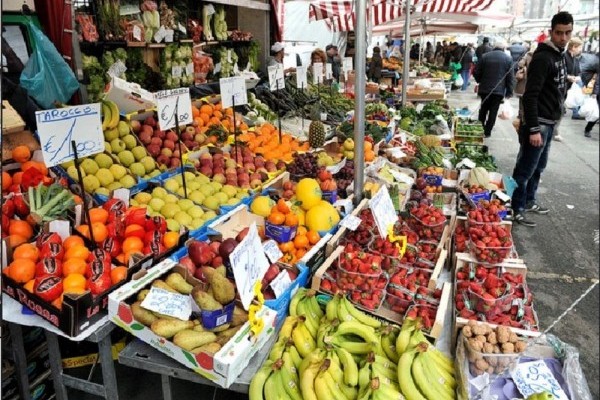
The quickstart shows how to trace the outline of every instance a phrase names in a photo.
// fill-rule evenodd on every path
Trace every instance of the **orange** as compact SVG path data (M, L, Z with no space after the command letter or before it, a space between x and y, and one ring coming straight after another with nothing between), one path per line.
M204 113L210 115L212 114L213 110L213 106L209 104L203 104L200 108L200 113Z
M143 246L144 248L143 242L140 238L135 236L132 236L125 239L122 244L122 250L125 254L137 252L142 252Z
M24 258L29 259L35 262L37 262L39 258L39 251L35 244L25 243L16 248L13 254L14 259Z
M80 258L71 258L64 261L62 266L63 268L63 276L67 276L71 274L77 274L84 275L87 265L86 261Z
M33 279L35 275L35 262L29 259L15 259L10 265L10 277L14 280L19 283L25 283Z
M31 279L23 286L25 289L31 293L35 292L34 291L34 287L35 279Z
M86 279L84 275L79 273L70 273L64 278L63 283L63 292L71 292L78 289L85 291L87 283Z
M12 177L12 183L15 184L20 185L22 180L23 172L19 171L20 172L16 172Z
M31 153L30 149L26 146L25 145L21 145L16 147L15 147L12 152L12 156L13 160L19 163L23 163L28 161L31 157Z
M296 235L306 235L307 233L307 228L305 226L301 225L299 225L297 229Z
M110 276L111 274L111 280L113 285L127 278L127 274L128 268L124 266L120 266L118 267L114 267L111 271Z
M89 249L84 245L75 245L70 248L70 249L66 251L64 258L66 260L73 259L71 258L76 258L80 259L86 262L88 258L90 253Z
M179 233L177 232L166 232L163 237L163 243L166 248L169 249L177 245L179 240Z
M196 106L192 105L192 116L195 118L199 116L200 115L200 111Z
M290 211L290 209L286 202L283 198L280 198L277 202L276 206L278 211L284 214L288 214Z
M279 244L279 248L283 253L290 252L295 250L294 243L291 241L287 241L289 242L286 242Z
M126 264L126 255L123 253L122 253L115 257L115 259L121 264Z
M20 245L27 242L27 238L21 235L17 235L15 234L13 235L9 235L8 240L9 245L11 248L15 248Z
M309 243L308 239L306 236L302 235L298 235L294 238L293 242L296 249L303 249L307 247L308 247Z
M207 127L210 121L211 116L210 115L210 114L205 113L201 113L199 117L203 122L203 127Z
M109 213L105 209L98 207L97 208L93 208L89 210L90 219L92 223L96 223L96 222L104 224L108 219Z
M286 214L285 217L285 223L284 221L285 226L292 227L297 226L299 221L298 218L299 217L295 214L290 212L291 213Z
M310 244L313 245L317 243L321 238L318 232L313 230L309 230L306 235L308 239Z
M146 233L145 228L138 224L130 224L132 225L128 225L125 229L124 237L136 236L142 238L144 237Z
M284 214L280 212L271 210L273 211L271 213L268 217L268 221L273 224L276 225L282 225L285 221L286 218Z
M46 176L48 171L44 163L39 162L35 161L27 161L21 164L21 170L24 172L31 168L35 168L36 169L45 176Z
M2 191L7 191L10 187L12 184L12 177L7 172L3 171L2 174Z
M96 243L100 243L104 241L108 236L108 230L104 223L97 222L93 222L92 225L92 231L93 237Z
M72 247L76 245L84 245L84 240L80 236L72 235L64 239L63 246L66 252L67 251Z
M78 295L86 293L87 289L78 287L73 287L67 290L66 288L63 292L63 295L61 295L61 298L63 298L64 294L71 294Z
M88 239L90 239L89 228L89 226L87 225L81 225L77 227L76 226L76 230L83 236Z
M25 237L28 241L33 235L33 230L31 226L26 222L21 220L17 220L13 219L14 220L10 220L9 227L9 235L19 235Z
M308 251L304 248L300 248L302 249L298 249L294 254L296 259L301 259L307 252Z

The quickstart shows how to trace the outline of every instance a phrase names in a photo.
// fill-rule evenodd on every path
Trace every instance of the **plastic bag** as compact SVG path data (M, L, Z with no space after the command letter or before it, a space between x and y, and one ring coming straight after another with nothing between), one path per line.
M461 75L458 75L456 79L453 84L457 87L462 87L462 86L464 83L464 81Z
M593 122L599 120L600 112L597 99L593 96L594 97L586 97L579 111L579 115L585 118L586 122Z
M568 91L564 104L565 108L576 108L583 105L585 98L582 90L580 86L574 83Z
M34 24L30 22L29 26L34 44L34 51L22 72L20 79L21 86L26 89L29 95L42 107L47 109L55 107L55 102L66 103L79 88L79 84L73 72L69 66L64 60L54 45Z
M507 120L511 120L515 117L515 113L513 108L508 101L505 101L505 102L501 104L499 109L498 116L500 119Z

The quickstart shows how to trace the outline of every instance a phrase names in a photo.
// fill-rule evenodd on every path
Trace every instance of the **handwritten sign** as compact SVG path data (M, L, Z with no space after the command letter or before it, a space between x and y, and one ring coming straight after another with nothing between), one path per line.
M326 63L325 68L325 78L328 79L332 79L333 75L332 74L332 64L330 63Z
M180 88L161 91L155 93L155 98L157 102L158 123L161 130L165 130L173 128L176 126L175 115L177 109L179 127L180 126L190 124L193 122L191 100L189 90L189 88Z
M222 107L227 108L231 107L235 104L236 106L241 105L247 104L248 102L245 80L243 77L231 77L229 78L222 78L219 80L221 97L222 101Z
M133 38L138 41L141 41L142 39L142 32L140 27L136 25L134 25L133 28Z
M398 219L395 209L387 188L384 184L368 203L372 211L380 235L383 239L387 237L387 227L395 223Z
M305 66L298 66L296 69L296 86L298 89L302 89L307 87L307 67Z
M172 66L172 76L177 78L181 77L183 73L183 69L181 66L177 65L178 66Z
M276 298L278 298L288 289L292 282L288 273L284 268L271 282L270 285L274 293Z
M236 285L240 294L240 298L245 309L248 310L254 296L253 288L255 283L261 280L270 265L264 253L260 239L257 232L256 223L253 223L250 227L247 235L235 248L232 252L229 257L233 272Z
M268 72L270 88L271 91L279 90L285 88L284 74L282 66L278 65L276 66L272 66L268 67Z
M188 63L185 70L186 71L186 75L190 76L194 74L194 64L192 63Z
M355 231L362 221L361 219L351 214L350 214L345 217L344 217L340 223L340 225L345 227L353 231Z
M277 244L274 240L269 240L263 243L263 248L266 255L269 260L273 263L277 262L283 255Z
M349 199L338 199L333 205L334 207L343 209L343 213L348 214L349 214L353 211L354 207L353 202Z
M511 376L520 393L526 398L533 394L546 391L550 393L558 400L568 400L568 397L562 389L560 385L548 367L542 359L537 361L522 363L518 364L512 372L511 370Z
M166 36L167 34L166 29L164 26L160 26L160 27L157 32L153 36L156 43L160 43Z
M313 81L314 84L318 84L322 82L323 80L323 64L321 63L314 63L312 67Z
M115 63L110 66L107 72L107 74L111 77L119 77L126 72L127 68L125 64L120 60L117 60Z
M48 168L75 159L71 141L75 141L79 158L90 156L104 151L104 137L102 129L101 112L101 103L83 105L39 111L35 112L37 122L38 132L44 163Z
M140 305L145 309L183 320L189 320L192 312L191 300L190 296L172 292L156 287L151 287L149 292Z

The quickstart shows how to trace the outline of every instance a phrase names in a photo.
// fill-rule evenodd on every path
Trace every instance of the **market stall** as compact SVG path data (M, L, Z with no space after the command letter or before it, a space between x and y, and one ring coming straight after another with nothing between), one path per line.
M430 99L419 108L410 103L408 65L404 64L402 103L380 101L386 92L376 89L378 97L366 103L365 38L357 38L356 71L343 67L357 76L354 92L324 83L331 71L324 65L322 78L310 83L301 67L292 77L284 77L282 68L270 67L264 84L257 85L237 70L246 68L235 61L241 48L254 47L243 32L228 30L222 1L205 7L201 31L189 19L189 35L205 35L163 44L173 27L176 10L146 2L128 12L142 15L143 24L132 23L128 47L117 46L113 53L100 48L102 61L87 58L88 78L100 78L94 101L37 112L36 148L17 144L2 158L2 301L15 311L3 318L13 324L42 326L47 332L51 374L58 399L67 398L66 386L80 388L86 384L63 375L56 335L99 343L105 385L88 385L88 391L111 399L118 397L110 351L110 332L115 329L135 338L118 357L121 364L160 374L164 399L171 399L172 377L246 393L251 400L267 398L316 399L466 399L492 395L504 400L553 390L558 398L591 399L575 350L541 329L527 278L528 264L515 250L510 208L514 180L500 172L484 141L481 123L458 115L443 98ZM220 70L200 71L206 63L195 59L197 46L219 46ZM356 31L365 32L367 9L357 9ZM196 95L199 81L212 81L213 95ZM100 33L118 35L108 14ZM414 79L414 87L431 89L432 80ZM148 62L135 71L119 67L143 60ZM19 374L21 396L28 396L27 380ZM268 4L249 1L243 4L263 12ZM533 385L532 367L544 378L539 386ZM143 37L144 56L131 55ZM104 82L105 69L116 73ZM155 83L149 76L161 76L160 87ZM246 64L255 67L251 53Z

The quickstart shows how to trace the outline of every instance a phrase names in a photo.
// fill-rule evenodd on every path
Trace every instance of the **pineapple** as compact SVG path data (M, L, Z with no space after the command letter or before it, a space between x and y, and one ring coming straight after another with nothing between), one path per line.
M325 141L325 128L323 123L320 119L320 112L319 107L315 104L312 110L311 115L311 122L309 126L309 130L308 135L309 143L312 148L319 148L323 146Z

